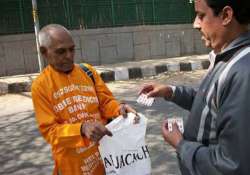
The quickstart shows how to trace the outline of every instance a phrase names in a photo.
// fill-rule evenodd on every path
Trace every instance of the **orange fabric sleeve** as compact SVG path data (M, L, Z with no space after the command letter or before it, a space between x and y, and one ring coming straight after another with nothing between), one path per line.
M42 94L46 92L37 86L32 86L32 95L33 103L36 115L38 126L41 133L48 143L49 143L53 146L60 146L72 148L82 146L87 146L89 142L87 138L83 138L80 134L80 131L81 123L71 124L62 124L57 121L57 118L52 108L52 106L48 99L46 99L46 96Z

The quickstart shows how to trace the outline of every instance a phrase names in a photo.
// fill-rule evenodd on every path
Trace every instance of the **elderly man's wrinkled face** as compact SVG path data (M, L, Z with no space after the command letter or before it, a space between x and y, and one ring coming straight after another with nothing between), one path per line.
M60 72L64 72L65 73L69 72L73 69L74 65L74 60L75 46L72 37L65 31L58 29L54 29L56 30L50 31L51 37L51 43L49 47L47 48L45 48L45 50L43 53L49 64L56 70Z

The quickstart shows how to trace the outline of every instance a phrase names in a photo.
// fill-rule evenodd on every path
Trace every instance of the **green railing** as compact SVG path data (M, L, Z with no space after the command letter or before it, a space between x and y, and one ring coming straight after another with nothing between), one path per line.
M39 20L40 20L40 27L50 23L56 23L64 25L70 29L110 27L139 25L170 24L176 24L191 23L194 15L193 4L190 4L188 0L37 0ZM0 34L24 33L33 32L32 7L31 0L0 0Z

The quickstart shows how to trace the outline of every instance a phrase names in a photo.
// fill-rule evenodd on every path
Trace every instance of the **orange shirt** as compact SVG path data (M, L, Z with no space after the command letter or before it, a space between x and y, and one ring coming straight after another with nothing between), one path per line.
M67 74L55 71L51 66L47 66L36 80L32 83L32 98L39 130L45 139L52 147L52 152L55 163L54 174L73 175L100 175L105 174L104 169L97 146L85 137L82 137L80 133L80 128L82 123L88 121L101 121L105 123L106 119L114 117L119 115L119 103L115 100L113 96L93 67L85 64L92 72L95 80L94 84L92 80L78 65L74 65L73 71Z

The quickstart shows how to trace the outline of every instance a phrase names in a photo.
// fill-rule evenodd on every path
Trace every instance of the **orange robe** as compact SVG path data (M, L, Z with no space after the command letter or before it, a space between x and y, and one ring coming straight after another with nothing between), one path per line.
M105 173L97 145L86 138L81 136L80 129L82 123L88 121L101 121L105 124L106 120L119 115L119 103L115 100L113 96L94 68L89 65L85 65L92 71L95 80L94 84L92 80L78 65L74 65L73 71L67 74L55 71L51 66L47 66L36 80L32 83L32 98L39 129L42 135L52 148L52 152L55 163L54 174L71 175L101 175Z

